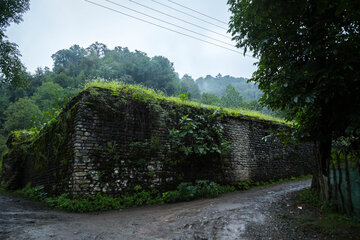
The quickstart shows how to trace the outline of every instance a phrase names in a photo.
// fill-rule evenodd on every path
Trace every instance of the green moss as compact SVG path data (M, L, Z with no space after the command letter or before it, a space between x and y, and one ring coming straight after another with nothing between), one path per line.
M137 100L143 101L149 103L157 103L174 104L178 106L190 107L202 109L206 109L214 111L220 108L216 106L210 106L195 102L178 98L179 97L168 97L164 95L160 92L152 89L149 89L139 85L132 85L113 81L109 82L101 81L94 81L89 83L85 86L85 90L92 92L97 88L107 89L110 90L113 95L118 96L127 96ZM225 108L223 110L226 115L232 117L240 118L264 120L289 125L290 123L280 119L267 115L265 115L259 112L242 109L229 109Z

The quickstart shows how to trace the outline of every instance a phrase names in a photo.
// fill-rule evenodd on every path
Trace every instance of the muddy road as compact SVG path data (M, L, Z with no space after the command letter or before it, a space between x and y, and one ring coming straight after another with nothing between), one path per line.
M143 207L114 211L86 214L74 214L51 210L40 205L13 195L5 194L0 194L0 239L126 239L271 239L274 234L280 239L288 239L286 233L279 232L271 212L271 206L278 201L282 200L289 194L310 186L310 180L303 180L294 182L289 182L274 186L258 188L247 191L226 194L214 199L208 199L182 203ZM265 229L275 233L264 232Z

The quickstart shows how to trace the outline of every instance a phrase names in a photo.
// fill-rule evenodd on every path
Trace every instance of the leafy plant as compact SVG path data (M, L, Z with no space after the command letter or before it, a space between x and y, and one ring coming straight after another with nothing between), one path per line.
M220 158L222 156L226 154L229 147L229 142L224 139L223 132L223 127L219 121L223 117L215 111L211 116L207 115L204 116L200 115L195 115L194 118L190 118L188 114L180 118L177 127L172 129L170 132L170 138L172 142L182 155L183 154L186 156L198 157L213 154Z
M180 94L179 95L179 99L182 101L186 101L190 98L188 98L188 94L186 93L182 93Z
M176 190L163 193L163 197L165 202L169 202L188 201L198 198L213 198L217 196L221 193L223 189L221 189L220 185L219 185L214 182L210 182L206 180L199 180L197 181L196 181L194 186L192 183L186 182L179 184Z

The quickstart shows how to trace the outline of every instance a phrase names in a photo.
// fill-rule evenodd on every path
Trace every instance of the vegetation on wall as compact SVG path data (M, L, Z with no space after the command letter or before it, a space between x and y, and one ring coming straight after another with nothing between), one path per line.
M191 107L195 109L206 109L211 112L221 109L224 116L233 117L240 117L245 118L272 121L278 123L287 124L284 120L254 111L243 109L238 109L222 108L218 106L205 106L198 102L188 100L180 99L179 97L171 96L167 96L160 91L149 88L144 87L140 85L128 84L122 82L112 81L96 80L86 84L85 89L92 88L100 88L107 89L113 92L113 94L117 95L121 92L124 97L130 96L134 99L144 101L150 104L159 104L163 103L167 104L171 103L186 109L187 107Z
M78 93L83 89L86 84L97 79L141 85L161 92L167 96L184 96L183 100L199 101L204 104L228 108L237 108L236 112L240 112L244 115L261 116L250 111L258 111L268 114L273 114L260 106L257 100L261 93L255 86L246 83L246 79L219 75L215 78L209 75L204 78L194 79L186 73L181 79L176 72L172 63L166 58L161 56L149 57L146 53L139 51L133 52L126 48L120 47L109 49L106 45L97 42L86 48L74 45L68 49L62 49L53 54L54 66L52 70L46 67L37 69L33 74L22 72L23 79L28 85L20 87L5 81L0 85L0 149L6 149L5 142L1 138L6 139L11 131L30 128L39 128L58 115L62 108ZM223 89L219 92L213 94L211 89ZM226 86L235 90L226 92ZM30 107L22 107L25 103Z
M202 178L210 178L217 175L223 171L226 163L224 159L228 151L230 145L223 135L223 126L221 123L221 119L223 118L223 114L216 109L213 113L197 114L191 116L187 115L180 117L174 128L171 129L169 138L172 145L173 152L172 163L182 170L183 174L190 176L198 175L202 172L204 164L205 165L214 172L203 173L209 175Z

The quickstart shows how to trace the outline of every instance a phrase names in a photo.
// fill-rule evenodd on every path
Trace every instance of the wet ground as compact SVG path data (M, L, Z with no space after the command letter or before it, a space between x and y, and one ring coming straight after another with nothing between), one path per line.
M287 208L286 199L293 193L310 186L310 179L301 181L289 182L278 185L253 189L248 191L226 194L214 199L208 199L182 203L157 206L151 206L89 214L76 214L50 210L41 205L10 194L0 194L0 239L129 239L321 239L317 235L311 236L305 235L298 230L286 225L276 218L274 209Z

